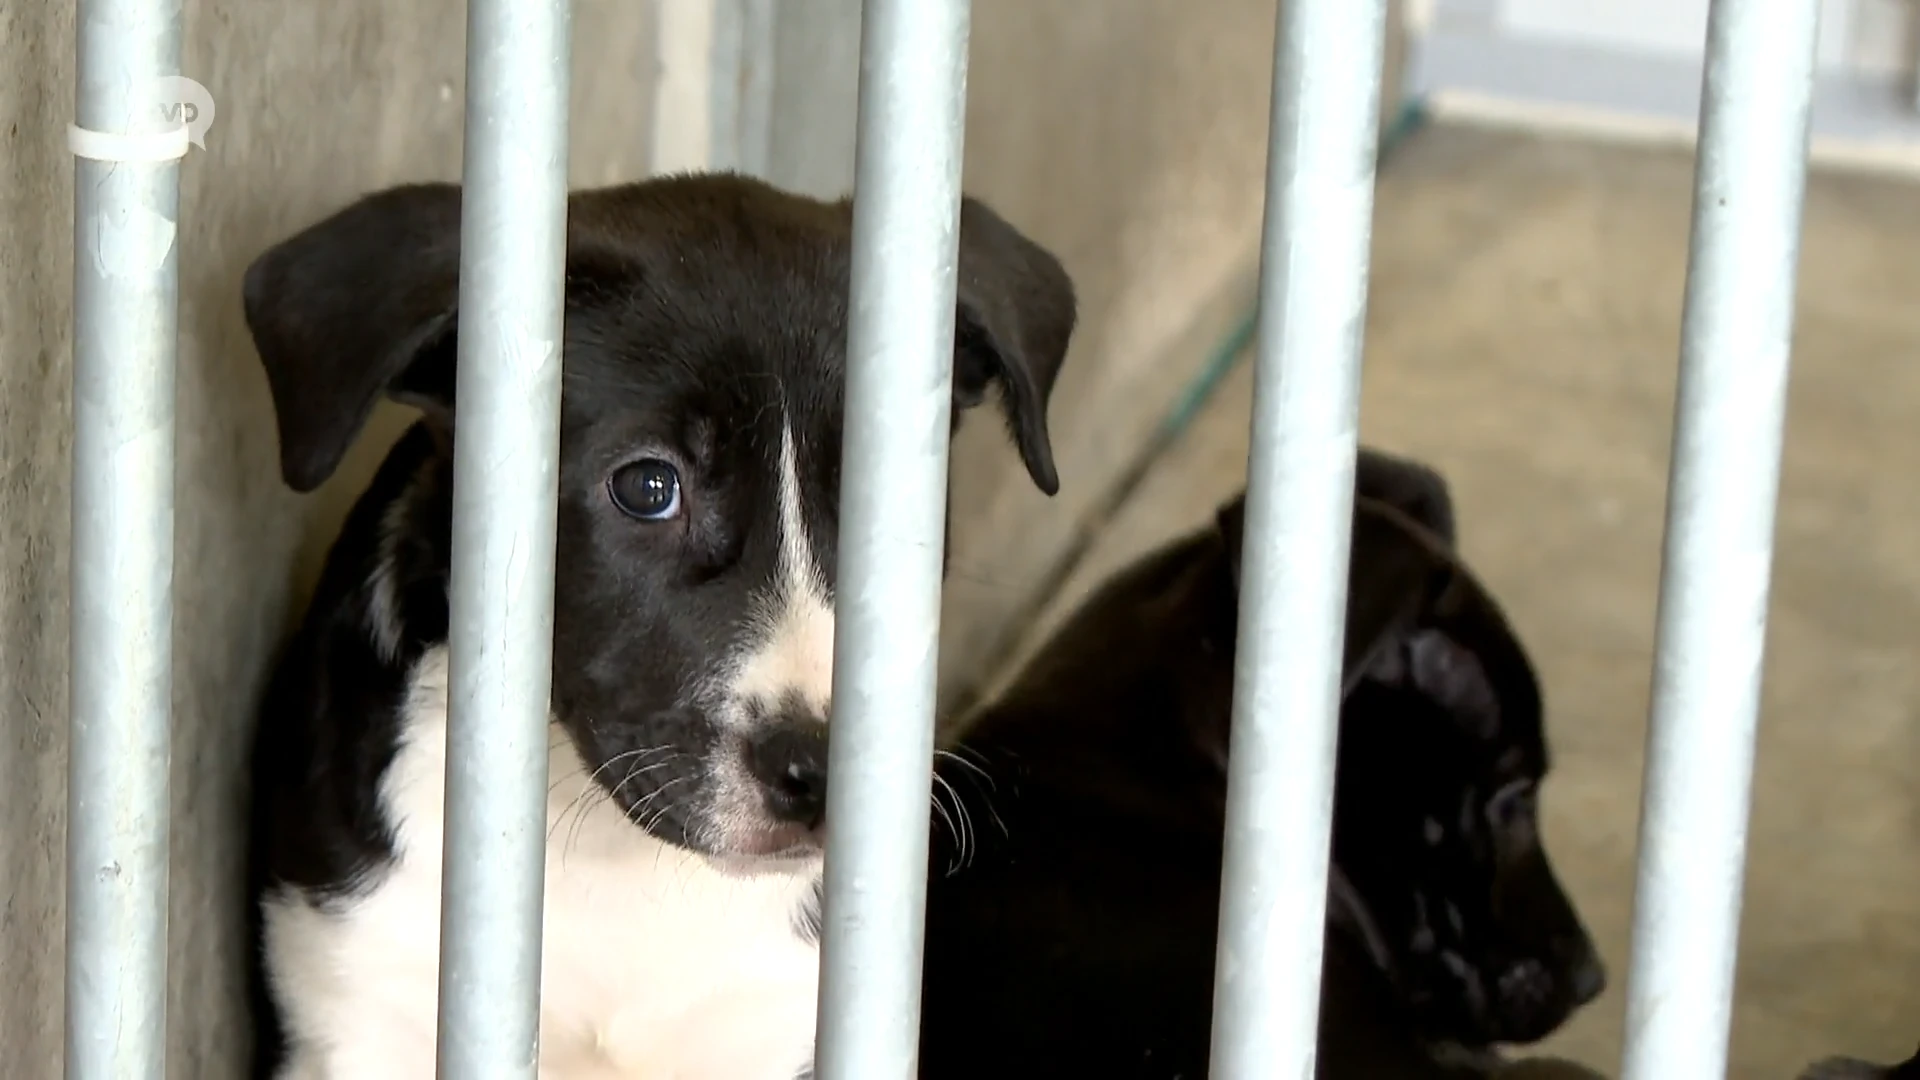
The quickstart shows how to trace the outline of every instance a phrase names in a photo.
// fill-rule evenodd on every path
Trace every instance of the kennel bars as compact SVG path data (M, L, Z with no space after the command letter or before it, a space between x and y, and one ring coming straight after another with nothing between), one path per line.
M165 1063L171 735L176 345L177 334L179 162L190 144L186 128L167 125L160 109L160 79L179 72L183 24L177 0L81 0L77 12L75 121L68 138L75 159L74 202L70 667L67 850L66 1070L70 1077L160 1080Z
M1723 1076L1771 561L1818 0L1713 0L1677 409L1630 979L1625 1080ZM1383 0L1293 0L1277 29L1249 493L1244 642L1237 668L1214 1075L1227 1080L1310 1075L1316 1014L1379 91ZM911 1075L916 1045L969 0L866 0L863 30L830 815L819 1047L820 1080L902 1080ZM150 81L179 72L179 6L166 0L82 0L78 29L67 1075L78 1080L164 1076L177 165L185 130L162 128ZM456 464L452 710L442 976L442 1076L534 1077L546 779L568 101L568 0L471 0Z
M1784 428L1820 0L1714 0L1710 13L1657 627L1628 989L1627 1035L1622 1080L1668 1080L1725 1076L1726 1069Z
M1211 1063L1213 1075L1232 1078L1312 1077L1317 1037L1358 417L1386 9L1386 0L1290 0L1280 5L1275 43L1240 607L1237 637Z
M917 1059L921 961L929 843L929 809L948 468L970 0L866 0L862 14L846 390L827 818L828 826L816 1064L819 1080L910 1076Z
M468 0L467 65L456 386L460 437L455 440L449 627L449 682L438 1055L442 1080L536 1080L545 856L566 231L571 0Z

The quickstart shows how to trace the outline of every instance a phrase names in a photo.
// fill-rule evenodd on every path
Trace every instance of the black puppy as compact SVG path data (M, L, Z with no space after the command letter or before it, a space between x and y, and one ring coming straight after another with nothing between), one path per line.
M540 1071L545 1080L651 1076L737 1080L790 1080L810 1063L816 1004L817 912L830 691L851 205L817 202L734 176L683 176L574 194L569 207ZM422 408L424 419L399 441L345 523L304 621L280 663L262 711L255 774L254 891L262 1036L258 1071L295 1080L429 1080L434 1066L446 714L449 551L461 196L457 186L420 184L373 194L265 252L245 274L245 312L273 393L285 482L303 492L326 481L383 393ZM996 387L1033 482L1050 495L1057 487L1045 410L1076 319L1073 287L1057 260L971 198L961 208L953 421Z
M921 1065L923 1078L1061 1076L1194 1080L1207 1074L1243 503L1235 499L1210 528L1140 560L1098 591L938 765L945 798L929 896ZM1549 764L1532 666L1495 603L1448 548L1453 511L1437 475L1382 454L1360 460L1345 656L1346 690L1339 754L1319 1076L1344 1079L1484 1075L1495 1043L1537 1041L1602 990L1602 965L1538 842L1535 796ZM1437 1044L1471 1050L1442 1062ZM1438 526L1438 536L1395 506Z

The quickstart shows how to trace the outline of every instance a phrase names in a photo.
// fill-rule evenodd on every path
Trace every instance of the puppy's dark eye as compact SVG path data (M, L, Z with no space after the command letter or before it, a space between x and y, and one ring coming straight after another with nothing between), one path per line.
M622 513L637 520L657 522L670 519L678 515L681 509L681 484L677 471L670 463L657 459L644 459L620 467L608 477L607 486L611 500Z

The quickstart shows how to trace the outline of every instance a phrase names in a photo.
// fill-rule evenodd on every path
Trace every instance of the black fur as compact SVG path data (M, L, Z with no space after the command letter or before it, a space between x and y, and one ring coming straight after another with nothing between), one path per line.
M628 811L674 780L684 785L645 826L673 844L711 849L700 761L725 751L700 680L750 629L751 606L776 573L776 480L783 416L793 436L814 566L831 595L838 513L851 206L796 197L744 177L679 176L574 194L569 203L553 688L554 714L591 769L633 748L671 744L674 763L612 793ZM244 308L273 395L285 483L306 492L327 481L382 395L419 407L423 418L395 447L339 533L313 601L277 668L259 718L249 905L258 942L260 899L270 890L296 889L317 902L342 903L375 884L394 851L377 792L401 736L403 690L423 651L446 639L457 346L460 189L424 183L374 193L266 251L245 273ZM1045 411L1076 320L1073 286L1057 260L970 198L962 205L952 422L998 387L1005 417L1034 483L1051 495L1058 487ZM619 511L608 494L613 472L640 459L662 459L678 470L685 505L673 521L643 522ZM264 1076L282 1049L259 963L253 976L262 1029L257 1069ZM796 932L817 935L817 911L797 911Z
M1892 1065L1882 1065L1854 1058L1832 1057L1811 1064L1800 1074L1798 1080L1920 1080L1920 1051L1902 1063Z
M1196 1080L1207 1073L1237 598L1240 499L1210 528L1146 557L1104 585L938 765L951 826L937 830L929 902L921 1057L923 1078L1080 1076ZM1589 940L1538 846L1530 789L1548 769L1535 676L1497 606L1451 552L1452 506L1438 475L1412 463L1369 452L1359 462L1334 839L1335 888L1327 943L1319 1076L1343 1079L1480 1075L1493 1064L1492 1043L1538 1039L1599 990L1601 974ZM1506 996L1488 992L1489 972L1523 957L1540 960L1537 978ZM1446 823L1442 844L1427 843L1425 820L1439 814ZM1490 794L1504 789L1502 818L1483 817ZM1445 970L1443 951L1465 960L1468 978ZM1438 1045L1464 1050L1443 1061Z

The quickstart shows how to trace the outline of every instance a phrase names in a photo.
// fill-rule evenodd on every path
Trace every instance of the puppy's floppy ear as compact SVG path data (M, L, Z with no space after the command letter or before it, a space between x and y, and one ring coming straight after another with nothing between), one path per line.
M245 317L267 376L278 423L283 479L294 491L311 492L331 476L382 393L424 407L439 420L450 421L454 386L454 349L459 268L460 188L448 183L400 186L370 195L269 249L248 267L242 284Z
M1428 608L1446 581L1450 562L1423 528L1393 507L1366 497L1355 497L1351 538L1343 660L1343 692L1350 691L1384 652L1389 652ZM1226 549L1236 588L1242 585L1241 571L1245 514L1245 493L1220 506L1215 523Z
M1431 535L1410 517L1394 507L1371 498L1356 497L1348 580L1347 615L1342 684L1343 697L1380 665L1384 657L1392 656L1450 579L1450 560L1437 548Z
M1357 452L1355 479L1357 496L1376 500L1396 509L1435 534L1450 547L1457 546L1455 512L1448 483L1436 470L1420 462L1367 447L1360 447Z
M958 300L953 385L956 408L969 409L983 401L989 384L998 383L1008 426L1034 484L1049 496L1056 494L1059 486L1047 420L1049 398L1076 324L1077 302L1072 281L1056 258L1015 229L984 204L968 196L961 204L958 268Z
M1432 468L1414 460L1363 446L1357 448L1355 464L1355 497L1357 514L1362 500L1382 504L1404 515L1451 547L1458 542L1451 491L1443 476ZM1227 543L1236 582L1239 574L1241 534L1245 511L1244 490L1217 510L1216 525Z
M1233 579L1237 588L1241 581L1242 556L1246 506L1246 495L1244 491L1220 506L1215 515L1215 526L1226 549Z

